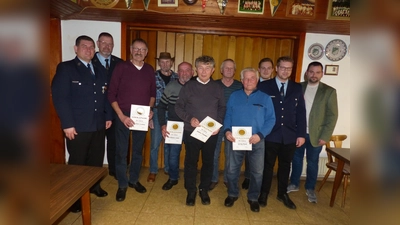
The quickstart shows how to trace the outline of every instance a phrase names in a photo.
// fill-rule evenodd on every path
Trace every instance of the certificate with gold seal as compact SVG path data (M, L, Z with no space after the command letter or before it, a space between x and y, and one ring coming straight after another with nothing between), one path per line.
M167 121L167 124L166 129L169 133L169 134L165 139L165 143L168 144L182 144L182 141L184 129L184 123L179 121Z
M212 134L215 131L222 127L222 124L221 124L215 120L208 116L200 122L200 127L196 127L192 133L191 132L191 136L203 142L206 142Z
M249 143L249 139L251 138L252 134L252 127L232 126L232 135L235 139L235 142L232 143L232 146L233 150L251 151L252 149L252 144Z
M131 129L129 130L147 131L148 129L149 121L150 107L148 106L140 105L136 105L132 104L131 107L130 118L134 121L134 125L128 129Z

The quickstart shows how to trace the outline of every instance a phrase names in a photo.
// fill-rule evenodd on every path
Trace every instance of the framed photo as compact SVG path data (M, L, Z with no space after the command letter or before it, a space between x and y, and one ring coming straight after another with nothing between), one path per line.
M339 67L339 65L325 65L325 69L324 74L327 75L338 75Z
M158 7L178 7L178 0L158 0Z
M287 17L294 17L307 18L311 18L309 19L315 18L315 0L288 0L286 14Z
M350 0L329 0L327 16L328 21L329 20L350 20Z
M244 13L259 14L263 14L264 10L264 6L265 4L264 0L238 0L238 13Z

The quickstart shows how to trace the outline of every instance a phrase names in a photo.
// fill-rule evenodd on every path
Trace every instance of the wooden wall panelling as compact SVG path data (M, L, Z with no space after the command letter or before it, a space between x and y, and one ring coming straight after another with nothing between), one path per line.
M195 34L185 34L181 33L184 37L184 43L183 60L181 61L185 61L191 63L193 67L193 69L195 65L193 64L194 60L195 42Z
M57 163L61 164L65 163L65 153L64 136L63 132L61 128L61 123L54 108L50 92L50 109L49 113L50 119L50 160L49 158L50 163ZM51 82L56 72L56 67L61 61L61 24L59 19L51 18L50 21L49 31L50 35L50 48L51 50L49 56L50 67L49 76L49 87L51 84Z
M195 40L194 44L193 59L192 65L194 66L194 70L195 68L195 59L199 56L205 54L203 47L203 43L205 42L205 37L201 34L195 34ZM195 75L197 75L196 73L195 71Z
M173 53L173 57L175 57L175 61L173 69L176 73L178 70L178 65L183 61L185 53L185 44L186 46L185 39L185 35L182 33L176 33L175 49L175 53Z
M236 71L237 71L235 74L235 79L240 80L240 71L244 66L244 56L243 52L245 51L245 41L244 37L236 37L235 56L233 59L235 60L237 68Z

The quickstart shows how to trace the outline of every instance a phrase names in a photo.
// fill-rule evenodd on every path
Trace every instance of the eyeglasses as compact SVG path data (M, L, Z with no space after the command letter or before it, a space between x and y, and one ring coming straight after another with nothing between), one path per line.
M291 71L293 67L281 67L280 65L279 69L282 71Z
M108 43L104 41L100 41L99 42L101 45L105 45L111 47L115 46L114 45L113 43Z
M138 51L143 52L147 51L147 49L145 48L133 48L132 46L132 50L135 52L140 52Z

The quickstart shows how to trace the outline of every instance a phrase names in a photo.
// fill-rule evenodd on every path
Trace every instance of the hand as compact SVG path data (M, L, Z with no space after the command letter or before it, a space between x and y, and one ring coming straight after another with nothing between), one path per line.
M133 127L135 123L134 122L131 118L124 115L123 115L119 117L122 123L128 128L132 127L132 125Z
M151 109L149 115L149 120L152 120L154 113Z
M199 127L200 125L200 123L198 119L194 117L190 120L190 123L193 128L194 127Z
M170 134L166 129L166 125L163 125L161 128L162 135L164 139L167 137L169 137L169 133Z
M233 136L231 131L227 131L225 134L225 136L227 139L228 140L232 142L235 142L236 140Z
M111 127L112 123L112 121L106 121L106 129L109 129Z
M220 129L217 130L212 133L212 136L218 134L220 130Z
M78 134L75 129L76 128L73 127L69 128L63 129L64 132L66 137L70 140L73 140L75 137L75 135L79 135Z
M261 140L259 136L260 135L254 134L250 137L249 142L251 144L256 144Z
M302 146L305 142L305 138L301 137L298 137L296 141L296 147L298 147Z
M148 125L150 129L154 129L154 123L152 119L149 121L149 125Z
M321 139L319 139L318 145L321 146L325 145L326 143L327 142Z

